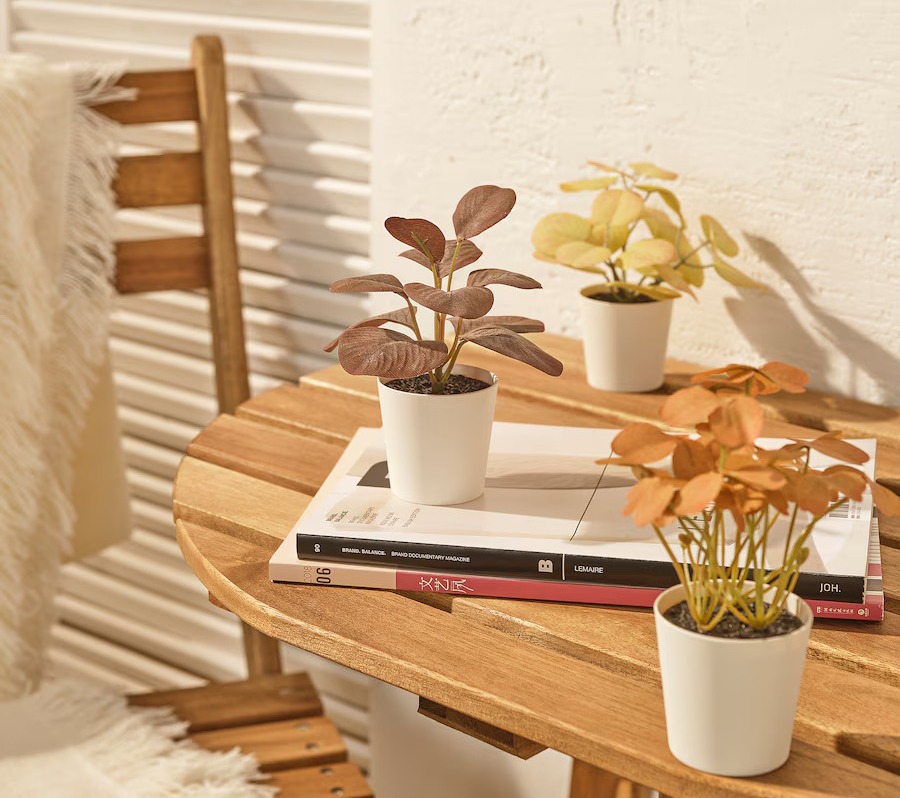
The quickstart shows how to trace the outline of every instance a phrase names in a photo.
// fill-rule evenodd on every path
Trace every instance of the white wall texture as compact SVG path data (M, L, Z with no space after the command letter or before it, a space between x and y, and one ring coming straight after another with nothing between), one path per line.
M373 3L373 265L378 272L394 268L400 245L379 229L388 215L425 216L450 230L450 215L460 194L480 182L515 187L520 201L510 218L478 241L486 253L481 263L525 271L544 282L545 292L501 289L496 312L519 312L543 318L551 331L580 335L575 296L589 278L531 259L530 232L537 218L556 209L587 208L592 195L560 196L559 180L589 175L585 160L651 160L683 174L676 187L693 224L700 213L712 213L740 237L743 251L736 264L772 288L768 293L734 289L711 275L698 304L687 298L677 300L669 354L706 364L781 359L807 368L818 387L878 402L900 404L900 214L897 159L900 142L900 4L879 0L733 0L715 3L702 0L421 0L415 3ZM421 278L420 267L404 267L403 278Z

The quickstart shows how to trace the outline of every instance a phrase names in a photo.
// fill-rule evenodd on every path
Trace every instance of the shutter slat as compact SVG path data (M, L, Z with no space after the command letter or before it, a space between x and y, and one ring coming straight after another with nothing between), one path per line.
M110 642L101 640L64 624L56 624L51 631L52 638L58 647L76 657L106 668L114 668L117 673L147 685L146 689L162 688L174 684L185 687L195 686L204 683L202 679L183 670L162 663Z
M222 13L206 14L183 10L175 11L93 5L88 3L68 3L49 0L12 0L13 22L19 30L35 30L46 33L76 37L91 37L105 40L126 41L139 37L140 41L177 48L199 30L220 36L227 53L264 53L268 56L292 58L301 52L304 59L323 63L335 63L365 66L368 62L369 31L365 28L290 21L228 16Z
M364 105L368 103L370 75L366 68L333 64L324 64L258 56L226 55L228 85L235 91L289 98L296 96L312 101ZM81 60L96 59L113 60L127 58L132 68L146 70L165 70L183 65L187 58L187 48L84 37L71 37L59 34L16 31L11 36L15 49L39 55L52 60Z
M135 7L178 11L188 6L193 10L206 13L223 13L260 18L361 26L368 26L369 16L369 3L362 0L254 0L253 4L244 0L190 0L189 4L182 0L104 0L104 5L120 7ZM57 0L62 3L83 3L85 0Z

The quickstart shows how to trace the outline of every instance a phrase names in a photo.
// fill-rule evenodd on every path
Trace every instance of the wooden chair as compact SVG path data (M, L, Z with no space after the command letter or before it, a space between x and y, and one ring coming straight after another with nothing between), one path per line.
M117 268L115 287L121 294L172 289L208 288L218 404L220 412L231 413L250 396L243 326L233 206L223 48L217 36L197 36L192 43L192 69L127 73L119 84L136 90L138 99L101 105L96 110L125 125L194 120L197 124L199 147L195 153L174 152L121 158L114 188L120 208L199 204L203 209L203 236L119 242L116 248ZM250 679L241 682L131 696L130 703L140 706L172 706L189 725L188 733L197 744L211 750L227 750L237 746L256 755L263 770L269 772L284 796L365 798L372 795L359 769L347 762L347 751L335 726L323 716L321 703L307 674L283 674L277 642L243 624L244 647Z

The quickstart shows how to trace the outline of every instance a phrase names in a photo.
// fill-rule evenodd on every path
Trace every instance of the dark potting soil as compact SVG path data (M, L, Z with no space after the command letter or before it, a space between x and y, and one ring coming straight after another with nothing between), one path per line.
M458 374L452 374L444 387L443 395L461 394L475 392L490 387L486 382ZM428 374L415 377L392 380L384 384L390 388L405 392L417 394L432 394L432 385Z
M762 630L754 629L728 613L715 628L703 634L713 637L748 639L770 637L786 634L802 626L802 621L796 615L785 609L772 625ZM687 630L697 632L697 626L688 608L687 602L683 601L664 612L664 617L676 625Z
M619 294L607 292L600 292L588 295L588 298L599 301L621 304L642 304L657 301L652 298L643 294L629 294L628 298L622 298Z

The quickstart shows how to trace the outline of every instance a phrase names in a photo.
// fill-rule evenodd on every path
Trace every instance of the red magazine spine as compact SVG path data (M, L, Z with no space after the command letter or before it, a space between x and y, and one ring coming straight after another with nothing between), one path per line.
M565 602L636 607L651 607L662 589L658 588L533 580L478 575L438 573L370 566L306 560L298 562L302 576L295 581L324 585L374 588L421 592L430 592L464 596ZM815 617L822 618L868 621L882 620L884 615L883 595L868 594L864 603L807 600Z

